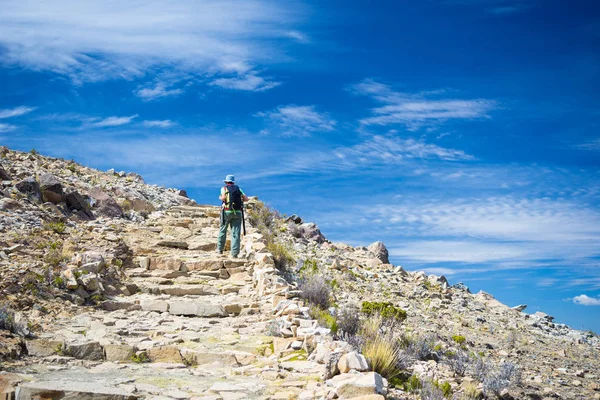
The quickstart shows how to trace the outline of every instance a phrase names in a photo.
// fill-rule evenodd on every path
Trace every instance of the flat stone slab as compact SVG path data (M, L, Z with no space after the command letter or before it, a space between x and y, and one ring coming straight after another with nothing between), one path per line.
M221 305L216 305L199 301L188 301L183 300L179 301L169 301L169 313L175 315L206 317L227 317L228 314Z
M94 382L51 381L47 382L35 382L22 384L17 388L16 395L16 400L58 399L65 400L137 400L139 396L136 396L123 390L111 387L106 387Z

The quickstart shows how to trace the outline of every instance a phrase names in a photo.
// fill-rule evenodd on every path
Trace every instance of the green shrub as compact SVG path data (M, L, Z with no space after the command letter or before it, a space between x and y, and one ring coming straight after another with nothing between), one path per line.
M44 229L53 231L54 232L60 234L64 233L66 231L66 227L64 223L62 222L50 222L43 225Z
M150 362L150 359L145 351L140 351L140 352L132 354L130 360L135 363L146 363Z
M457 344L462 345L464 342L465 344L466 338L464 336L460 335L453 335L452 338Z
M324 327L330 329L333 334L336 334L338 331L338 325L335 316L331 315L328 311L318 307L315 307L310 310L311 317L318 320L319 324Z
M259 231L262 235L272 235L277 221L280 217L278 212L262 202L260 201L247 208L245 212L248 222Z
M392 319L396 321L401 322L405 320L407 316L407 312L402 309L393 305L392 303L388 302L375 302L363 301L361 311L367 315L370 316L376 313L380 315L385 319Z
M294 263L294 259L288 247L280 243L276 243L272 241L267 241L267 249L273 256L274 262L277 269L282 270L286 270L288 266L292 265Z

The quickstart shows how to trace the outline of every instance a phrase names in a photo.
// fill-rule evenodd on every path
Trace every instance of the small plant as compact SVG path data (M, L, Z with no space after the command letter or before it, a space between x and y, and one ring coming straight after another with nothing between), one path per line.
M308 275L301 279L299 283L299 288L301 292L301 297L306 300L312 305L322 309L326 309L331 305L330 294L330 288L325 279L322 275Z
M471 365L471 374L474 378L480 382L484 382L487 377L490 373L492 369L491 363L482 357L476 357Z
M64 347L62 343L59 343L54 349L54 353L58 355L63 356L65 355L65 351Z
M294 259L291 253L288 248L284 245L280 243L276 243L272 241L267 241L267 249L273 256L274 262L277 269L282 270L286 270L288 266L294 264Z
M338 330L346 334L351 335L356 335L360 328L359 310L357 306L351 305L347 305L338 312L338 316L337 320Z
M298 272L299 274L304 275L312 275L317 274L319 270L317 262L315 260L307 259L308 260L304 260L303 264L300 268Z
M75 173L77 170L76 164L74 162L70 162L67 166L67 169L73 173Z
M198 365L198 360L196 356L194 355L189 354L185 357L183 357L183 363L188 367L197 367Z
M44 224L44 226L43 226L45 230L50 230L58 234L62 234L66 231L66 227L64 223L62 222L51 222Z
M150 362L150 360L146 352L144 351L140 351L142 352L138 352L131 355L130 360L135 363L146 363Z
M423 386L423 385L420 379L415 375L411 375L404 385L404 390L411 393L417 393Z
M262 235L272 235L274 228L279 217L278 212L264 203L259 201L247 210L246 215L248 222L259 231Z
M380 315L385 319L392 319L401 322L405 320L407 316L407 312L402 309L393 305L392 303L388 302L375 302L363 301L361 311L367 315L370 316L376 313Z
M453 335L452 338L457 344L461 345L465 343L466 339L464 336L460 335Z
M103 298L102 294L95 294L91 296L90 299L93 303L98 304L104 300L104 296Z
M440 384L436 381L427 380L422 384L422 388L420 390L420 395L422 400L443 400L451 395L452 391L450 385L445 381L446 387L444 384Z
M408 354L413 358L417 360L425 360L429 359L434 351L435 343L435 336L429 334L425 335L419 336L412 338L405 336L402 338L403 344L406 349L407 354Z
M509 362L506 362L501 364L495 372L488 375L483 382L483 390L486 395L491 394L498 396L504 389L508 389L512 385L519 384L521 380L521 372L517 365Z
M36 148L33 148L28 152L32 155L36 155L40 154L34 149Z
M470 364L471 359L467 353L462 350L460 350L448 357L447 356L446 362L455 373L460 376L464 376Z
M377 372L384 377L388 379L391 379L397 376L401 373L399 366L399 359L401 354L401 350L392 334L388 332L388 334L376 336L375 339L367 340L363 346L362 351L363 354L368 361L373 371Z
M310 313L313 318L317 319L320 325L331 330L332 333L335 334L338 332L338 327L337 322L335 316L331 315L328 311L320 308L316 307L311 309Z
M63 289L65 288L65 283L64 279L60 276L56 276L53 280L53 284L57 287Z

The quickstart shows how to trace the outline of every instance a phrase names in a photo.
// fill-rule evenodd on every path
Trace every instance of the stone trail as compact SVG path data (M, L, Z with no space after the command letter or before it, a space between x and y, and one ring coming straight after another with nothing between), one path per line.
M326 397L330 389L324 385L326 366L306 358L326 331L318 327L296 300L287 298L293 288L277 276L271 256L266 250L260 235L252 231L244 238L241 259L218 255L213 249L218 227L218 210L214 207L172 207L161 220L156 219L148 226L129 226L119 234L134 252L135 265L124 270L131 295L108 298L98 307L72 317L57 318L52 329L26 342L28 358L16 363L13 370L22 381L16 389L16 399L21 400L45 398L60 399L224 399L281 399ZM269 323L275 314L289 316L289 338L265 336Z

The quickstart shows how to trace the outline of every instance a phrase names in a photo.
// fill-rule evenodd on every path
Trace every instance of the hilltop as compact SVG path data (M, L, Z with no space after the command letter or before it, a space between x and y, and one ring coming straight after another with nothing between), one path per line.
M215 253L219 216L219 207L195 204L184 191L149 185L136 173L94 170L70 161L0 148L0 392L5 398L32 399L328 399L332 398L393 399L497 399L600 399L600 338L593 333L574 330L541 312L527 314L524 306L511 308L484 291L474 294L463 284L452 285L443 277L390 265L385 245L379 241L362 248L326 240L315 223L306 223L296 215L285 217L253 197L247 206L248 231L243 240L240 258L235 259Z

